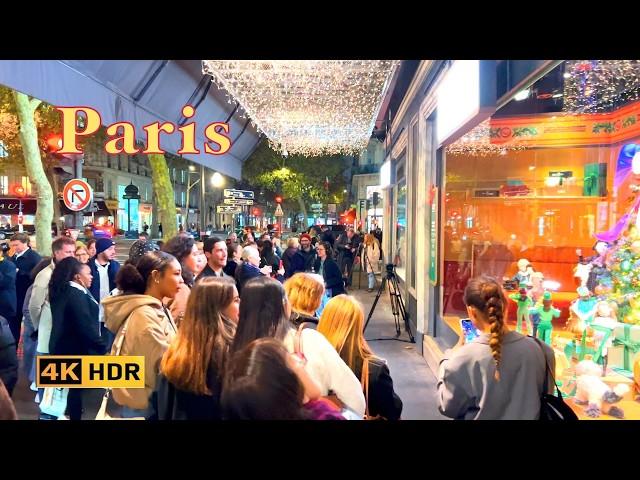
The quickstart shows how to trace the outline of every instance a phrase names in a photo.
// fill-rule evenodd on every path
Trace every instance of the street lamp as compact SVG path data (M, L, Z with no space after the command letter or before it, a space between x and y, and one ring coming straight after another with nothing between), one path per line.
M212 176L211 179L211 183L213 187L219 189L223 187L225 183L225 179L224 178L219 172L215 172ZM215 205L216 209L216 212L214 213L215 227L218 228L218 221L217 204Z

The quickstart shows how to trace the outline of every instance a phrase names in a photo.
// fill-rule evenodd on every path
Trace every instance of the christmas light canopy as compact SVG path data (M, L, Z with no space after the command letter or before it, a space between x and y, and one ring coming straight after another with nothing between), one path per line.
M504 155L511 151L523 150L528 147L518 142L512 141L508 143L492 143L491 138L491 124L489 118L468 132L453 143L446 147L447 154L452 155L489 156Z
M602 113L612 111L630 102L640 98L640 60L572 60L565 63L564 84L564 102L563 109L566 113L581 114Z
M275 149L290 154L312 155L360 152L366 148L386 88L393 73L399 62L390 60L314 60L280 61L253 60L203 60L203 72L210 75L218 87L226 91L229 103L236 102L257 129L266 135Z

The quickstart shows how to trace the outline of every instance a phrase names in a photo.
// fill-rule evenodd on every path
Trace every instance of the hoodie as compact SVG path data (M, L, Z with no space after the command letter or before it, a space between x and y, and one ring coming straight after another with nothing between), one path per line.
M120 353L120 355L137 355L145 357L145 389L131 389L121 388L112 390L113 399L120 405L135 409L146 409L148 405L148 400L155 387L156 379L160 369L160 362L171 341L175 337L177 330L176 326L170 314L159 300L147 295L132 294L107 297L101 301L105 312L105 326L116 335L113 343L112 354L116 351L125 321L130 318Z

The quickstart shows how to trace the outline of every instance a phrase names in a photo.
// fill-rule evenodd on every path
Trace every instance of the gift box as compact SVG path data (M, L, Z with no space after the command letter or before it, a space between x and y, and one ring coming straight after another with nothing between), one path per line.
M608 362L610 366L617 367L631 373L633 367L633 361L636 353L640 352L640 325L621 324L619 323L615 328L613 332L613 347L610 348L608 354Z

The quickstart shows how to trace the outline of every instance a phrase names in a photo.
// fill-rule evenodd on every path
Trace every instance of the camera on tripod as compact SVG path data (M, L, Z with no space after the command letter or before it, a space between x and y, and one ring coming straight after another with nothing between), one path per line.
M395 265L391 263L386 265L387 278L393 278L393 277L395 273Z

